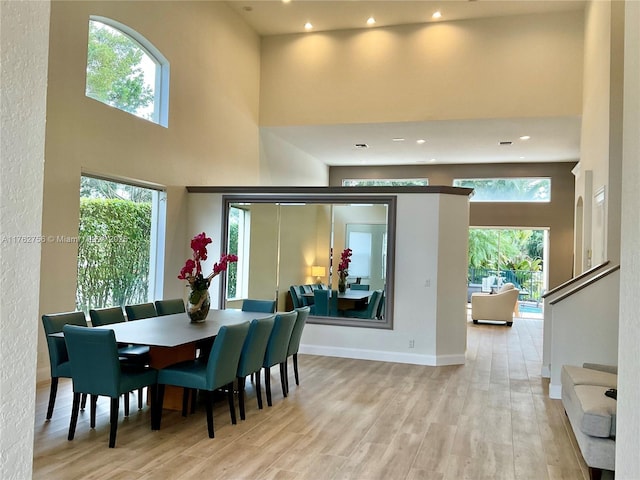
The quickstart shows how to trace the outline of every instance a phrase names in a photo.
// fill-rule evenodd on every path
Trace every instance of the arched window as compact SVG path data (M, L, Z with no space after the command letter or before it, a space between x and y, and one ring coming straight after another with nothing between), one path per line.
M125 25L105 17L91 16L89 22L88 50L85 95L111 106L166 127L168 123L169 62L152 44L141 35Z

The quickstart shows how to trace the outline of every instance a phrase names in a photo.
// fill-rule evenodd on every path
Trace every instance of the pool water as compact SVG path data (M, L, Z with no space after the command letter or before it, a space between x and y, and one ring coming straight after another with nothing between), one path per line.
M542 314L542 308L543 307L525 303L520 303L518 310L522 313L529 313Z

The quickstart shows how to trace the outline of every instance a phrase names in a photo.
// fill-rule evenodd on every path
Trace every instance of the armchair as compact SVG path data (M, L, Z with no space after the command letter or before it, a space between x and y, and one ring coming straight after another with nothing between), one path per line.
M471 301L472 309L471 314L474 325L478 323L478 320L501 321L506 322L507 326L512 326L514 313L516 307L519 291L512 283L505 283L496 294L473 293L471 297Z

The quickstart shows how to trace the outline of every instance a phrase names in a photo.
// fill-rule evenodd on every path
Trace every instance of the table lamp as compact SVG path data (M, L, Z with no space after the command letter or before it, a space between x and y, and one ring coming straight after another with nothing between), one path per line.
M311 275L312 277L316 277L316 281L317 285L322 283L321 277L323 277L326 275L326 271L325 267L321 266L312 266L311 269Z

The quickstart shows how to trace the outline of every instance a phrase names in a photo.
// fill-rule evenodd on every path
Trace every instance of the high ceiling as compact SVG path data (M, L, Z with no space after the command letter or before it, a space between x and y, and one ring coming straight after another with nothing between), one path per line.
M329 165L398 165L569 161L579 159L580 133L580 117L557 118L539 118L495 119L313 126L267 127L263 129ZM294 0L286 3L280 0L246 1L233 0L227 3L261 36L304 33L306 22L312 23L314 31L366 28L499 16L557 12L584 9L584 0L557 1L553 0L476 0L364 1L354 0L332 1ZM439 20L434 20L431 15L438 10L443 14ZM376 22L373 27L366 25L368 17L374 17ZM366 148L358 148L355 144L367 144ZM524 135L531 136L529 140L520 140ZM499 144L511 141L510 145Z

